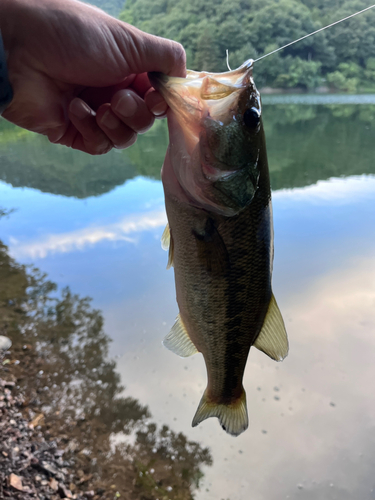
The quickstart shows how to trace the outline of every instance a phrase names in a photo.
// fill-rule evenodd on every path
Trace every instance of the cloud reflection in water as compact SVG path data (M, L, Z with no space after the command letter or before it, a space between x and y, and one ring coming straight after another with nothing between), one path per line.
M167 220L166 215L164 210L159 210L137 215L127 216L120 221L115 223L99 226L92 226L70 232L57 234L50 234L36 240L32 240L26 243L19 243L13 238L10 239L11 254L16 258L45 258L48 254L63 253L68 253L84 249L89 246L93 246L104 241L116 242L121 241L126 241L132 243L136 243L136 237L128 236L141 232L165 226Z

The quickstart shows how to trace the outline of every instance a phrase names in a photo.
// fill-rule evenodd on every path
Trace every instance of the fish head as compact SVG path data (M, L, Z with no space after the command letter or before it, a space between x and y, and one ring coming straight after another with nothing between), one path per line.
M235 215L251 202L258 187L260 172L260 159L264 144L264 136L261 117L261 102L259 93L255 86L252 76L253 61L249 60L235 70L223 73L213 73L188 71L186 78L171 77L158 73L149 73L151 84L162 94L169 106L168 116L170 140L169 151L169 160L178 183L191 203L199 207L227 216Z

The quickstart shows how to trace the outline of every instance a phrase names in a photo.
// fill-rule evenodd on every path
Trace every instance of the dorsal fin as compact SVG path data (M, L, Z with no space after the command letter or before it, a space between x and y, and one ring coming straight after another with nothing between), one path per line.
M287 356L289 347L287 335L283 319L273 294L272 295L262 329L253 345L273 359L277 361L282 361Z
M164 346L179 356L184 357L188 357L197 353L198 351L190 338L179 313L174 324L168 335L164 338L163 343Z
M173 266L173 257L174 245L172 236L170 230L168 222L163 232L161 240L161 247L162 245L163 250L168 251L169 249L167 268L165 269L168 269Z

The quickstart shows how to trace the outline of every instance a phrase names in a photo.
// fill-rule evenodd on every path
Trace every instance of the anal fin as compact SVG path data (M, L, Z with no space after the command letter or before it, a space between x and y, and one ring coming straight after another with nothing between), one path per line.
M283 319L273 294L272 294L267 313L261 331L253 345L273 359L277 361L282 361L287 356L289 348L288 339Z
M168 335L164 338L163 343L164 346L179 356L184 357L188 357L195 354L199 352L190 338L181 318L179 313L174 324Z
M168 269L173 266L173 259L174 245L173 240L169 226L169 224L167 224L163 232L161 240L161 245L163 249L164 250L169 251L168 255L168 259L167 268Z
M207 395L207 389L204 393L192 422L192 426L194 427L204 420L211 417L217 417L223 429L230 435L237 436L246 430L248 426L248 418L246 402L246 394L243 388L242 393L238 400L229 405L212 402L209 399Z

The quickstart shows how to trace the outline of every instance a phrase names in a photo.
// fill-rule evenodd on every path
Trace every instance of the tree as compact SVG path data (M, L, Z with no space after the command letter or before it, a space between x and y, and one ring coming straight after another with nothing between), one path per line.
M367 6L365 0L330 0L324 2L320 0L234 0L230 2L222 0L210 0L203 3L199 0L186 1L180 0L128 0L120 17L143 30L181 42L186 49L188 67L195 70L226 71L225 50L229 50L231 67L236 67L249 58L256 58ZM330 83L342 89L341 78L335 73L341 63L355 62L363 70L366 66L366 62L375 52L375 12L370 11L288 47L278 54L257 63L254 71L258 85L312 88L329 74L336 74L329 78ZM363 73L348 83L357 85L364 82L368 85L374 84L372 77Z

